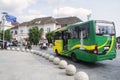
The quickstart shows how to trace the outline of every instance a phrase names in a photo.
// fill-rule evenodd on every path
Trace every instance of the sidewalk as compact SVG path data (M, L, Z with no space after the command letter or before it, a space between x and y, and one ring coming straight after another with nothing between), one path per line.
M14 51L10 51L0 50L0 80L74 80L74 77L72 76L67 76L65 73L65 69L60 69L59 70L58 65L55 65L51 62L50 62L47 60L46 59L34 54L25 52Z

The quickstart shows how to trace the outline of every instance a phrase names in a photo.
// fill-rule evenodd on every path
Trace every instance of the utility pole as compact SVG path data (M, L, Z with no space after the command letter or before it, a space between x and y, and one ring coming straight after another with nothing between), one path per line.
M6 21L5 16L7 13L6 12L2 12L3 16L2 17L2 21L3 33L3 50L4 48L4 40L5 30L4 32L5 24L5 19Z

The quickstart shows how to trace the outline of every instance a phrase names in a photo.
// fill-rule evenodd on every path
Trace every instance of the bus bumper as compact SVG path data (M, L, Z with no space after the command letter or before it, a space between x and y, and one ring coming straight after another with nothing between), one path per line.
M100 61L107 60L111 60L115 58L116 58L116 54L114 53L112 54L103 55L99 55L96 57L96 61Z

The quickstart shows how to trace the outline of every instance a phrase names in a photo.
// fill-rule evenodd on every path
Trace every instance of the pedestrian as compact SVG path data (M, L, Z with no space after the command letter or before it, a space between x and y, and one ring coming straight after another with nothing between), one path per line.
M31 44L29 41L27 44L28 48L28 49L32 49Z

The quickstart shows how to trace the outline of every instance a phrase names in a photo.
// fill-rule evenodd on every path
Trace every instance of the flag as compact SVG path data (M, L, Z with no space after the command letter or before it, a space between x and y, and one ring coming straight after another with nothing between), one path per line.
M5 19L6 17L6 21L8 21L12 23L18 22L16 20L16 19L17 18L11 15L6 14Z

